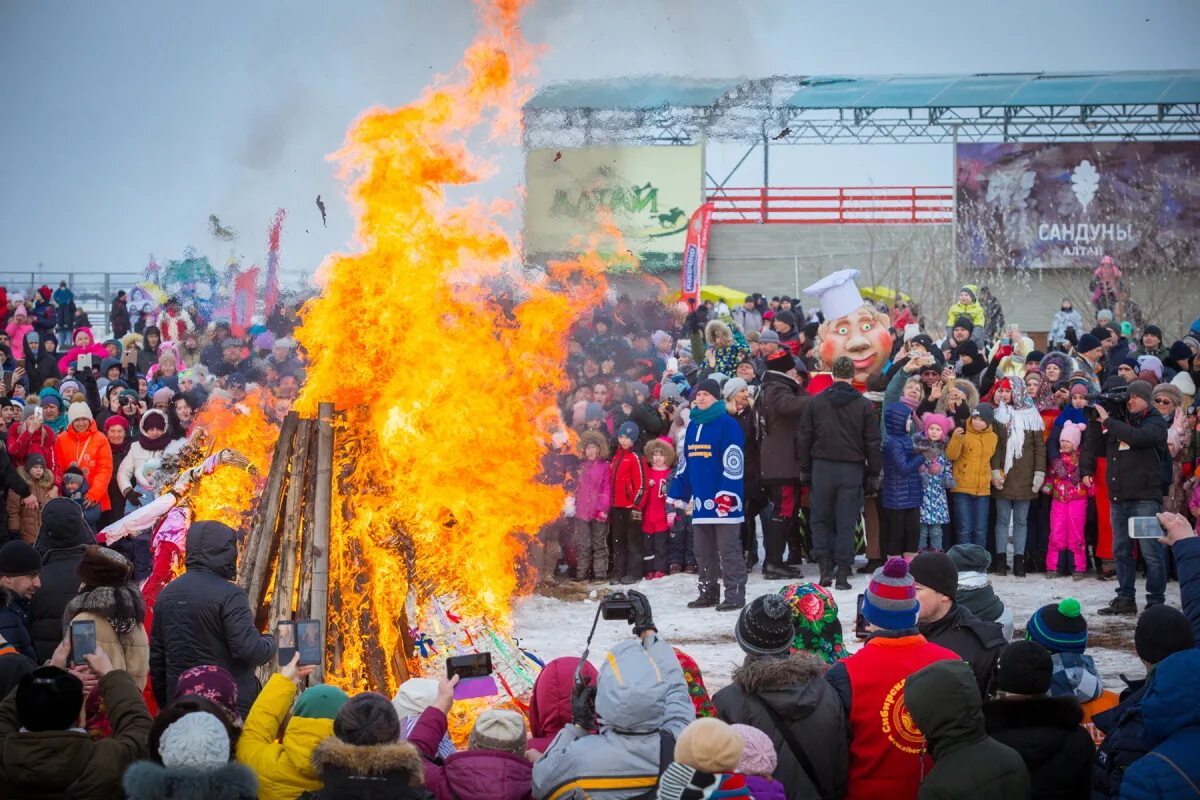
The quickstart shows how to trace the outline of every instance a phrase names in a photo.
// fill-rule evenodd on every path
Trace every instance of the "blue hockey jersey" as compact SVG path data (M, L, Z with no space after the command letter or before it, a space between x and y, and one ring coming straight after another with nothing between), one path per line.
M744 437L738 422L723 412L714 419L701 423L692 418L685 432L682 452L668 494L668 500L693 501L693 523L708 524L740 524L744 518ZM724 517L719 513L717 499L725 496L730 509Z

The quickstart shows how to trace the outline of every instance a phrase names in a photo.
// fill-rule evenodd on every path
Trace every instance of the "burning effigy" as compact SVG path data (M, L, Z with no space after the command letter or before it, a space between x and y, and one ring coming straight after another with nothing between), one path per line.
M241 567L252 605L271 606L274 621L321 608L312 588L323 580L322 525L328 526L327 680L350 690L392 691L408 675L442 670L446 655L490 652L502 693L515 698L530 688L538 665L511 638L511 605L524 587L520 568L530 535L562 512L565 492L537 481L544 449L539 419L566 387L567 334L576 318L603 299L605 262L597 255L551 264L535 273L521 268L519 249L500 222L517 204L451 199L494 173L488 162L468 147L481 136L492 142L517 141L520 106L529 94L534 50L522 38L517 21L524 2L503 0L479 6L482 31L467 49L459 67L407 106L369 109L350 128L343 146L333 157L357 217L353 249L329 256L318 271L319 296L305 304L295 336L307 353L307 380L291 414L271 440L258 433L258 450L275 447L266 484L242 485L244 505L258 499L257 515L243 549ZM257 428L257 408L226 411L219 424L228 436ZM325 440L330 464L321 465L320 442ZM197 517L209 501L195 498ZM222 430L213 439L224 447Z

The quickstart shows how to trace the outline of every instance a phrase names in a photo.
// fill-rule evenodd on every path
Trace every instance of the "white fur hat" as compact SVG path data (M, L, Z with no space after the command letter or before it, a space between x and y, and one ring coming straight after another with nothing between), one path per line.
M402 683L392 701L393 707L401 718L420 714L436 701L438 689L438 684L436 680L425 678L412 678Z
M159 755L165 767L209 770L223 766L229 762L230 742L224 724L213 715L206 712L194 712L185 715L165 729L159 741Z
M1188 372L1178 372L1172 379L1170 383L1179 388L1182 394L1190 397L1194 397L1196 393L1196 388L1195 383Z

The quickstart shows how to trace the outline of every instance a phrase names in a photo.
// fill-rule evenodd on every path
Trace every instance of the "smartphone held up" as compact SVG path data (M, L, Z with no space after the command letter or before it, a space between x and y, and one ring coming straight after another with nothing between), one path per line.
M493 666L490 652L455 655L446 659L447 678L460 677L454 695L456 700L470 699L496 695L500 692L493 677Z

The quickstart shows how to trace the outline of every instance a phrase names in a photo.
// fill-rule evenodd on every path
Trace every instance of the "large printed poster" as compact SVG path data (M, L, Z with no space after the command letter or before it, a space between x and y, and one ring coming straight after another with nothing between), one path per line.
M957 148L956 248L959 267L1037 269L1094 267L1103 255L1111 255L1119 264L1137 267L1195 267L1200 226L1200 142L1074 142L1070 143L1021 143L959 144Z
M679 269L690 216L703 201L703 146L690 146L647 146L534 149L527 154L526 169L525 247L528 254L569 254L582 252L588 248L588 235L603 227L608 219L619 229L626 248L636 255L646 270Z

